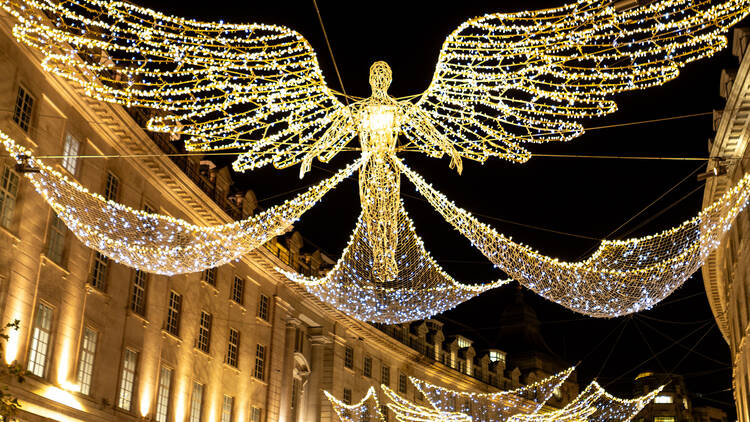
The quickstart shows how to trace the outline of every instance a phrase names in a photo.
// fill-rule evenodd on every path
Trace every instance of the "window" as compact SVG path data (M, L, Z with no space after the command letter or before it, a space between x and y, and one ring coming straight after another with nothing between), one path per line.
M654 402L654 403L659 404L669 404L673 403L673 399L671 395L659 395L655 397Z
M244 304L244 279L238 276L235 276L232 288L231 295L231 300L241 305Z
M137 352L130 349L125 349L119 390L118 407L125 410L130 411L132 406L137 365Z
M82 340L78 366L77 381L80 387L80 392L86 395L90 394L94 363L98 334L95 330L85 326Z
M291 395L291 402L290 404L292 421L297 421L298 402L301 388L301 382L299 378L294 378L293 381Z
M109 260L107 257L99 252L94 252L94 259L89 280L89 284L96 289L105 293L107 287L106 285Z
M215 268L210 268L203 271L201 278L202 281L212 286L216 287L217 272L217 268L213 267Z
M343 402L347 405L351 405L352 401L352 393L351 389L348 388L344 388L343 393Z
M295 334L294 349L295 352L303 353L305 330L301 328L297 327L295 330Z
M223 398L222 411L221 422L232 422L233 416L233 412L234 398L230 396L224 395Z
M203 396L204 386L199 383L194 381L192 391L190 406L189 422L202 422L202 414Z
M180 321L181 311L181 295L180 295L173 291L170 291L169 301L168 306L168 311L166 325L166 331L171 334L175 336L179 336Z
M380 405L380 412L383 418L383 422L389 422L389 410L387 406L388 405Z
M29 358L27 366L27 370L38 377L44 377L51 340L51 330L53 309L40 302L37 307L37 312L34 321L31 342Z
M134 273L131 297L130 310L141 316L145 316L146 308L146 296L148 281L148 273L141 270L135 270Z
M229 333L227 353L226 357L225 362L229 365L236 368L238 367L239 345L240 335L239 331L234 329L230 328Z
M201 311L199 330L197 341L197 345L198 349L208 354L210 350L210 338L212 322L212 315L204 311Z
M117 200L119 189L119 179L111 173L109 171L107 174L105 186L104 195L105 199L113 201Z
M46 255L49 259L58 264L62 264L63 258L63 254L67 229L63 221L53 212L51 218L49 225Z
M405 374L401 373L399 373L398 386L398 392L400 393L404 393L404 395L407 391L407 378Z
M366 377L372 377L372 358L368 356L364 356L363 367L363 375Z
M656 417L654 418L654 422L674 422L675 420L675 418L670 416L671 417L665 417L661 416L663 417Z
M385 365L382 365L381 372L381 384L383 384L387 386L390 386L390 370L389 366Z
M258 379L264 380L265 366L265 358L266 350L264 345L258 344L256 348L256 355L254 371L253 376Z
M11 226L18 188L19 180L18 176L10 167L4 166L3 168L2 179L0 179L0 225L9 229Z
M250 417L250 422L260 422L261 420L262 413L262 409L254 406L251 408Z
M155 420L158 422L167 422L169 414L170 399L172 375L173 369L162 366L160 372L158 388L155 409Z
M257 316L263 320L268 321L269 319L269 297L265 295L261 294L259 298L258 308L257 312Z
M505 363L505 355L503 352L496 350L491 350L489 353L489 360L492 362L501 362Z
M345 346L344 362L344 366L347 368L352 369L353 367L353 354L354 356L353 348L350 346Z
M74 137L68 133L66 136L64 143L63 152L62 166L70 173L74 175L76 174L79 151L80 151L80 142Z
M23 131L28 132L30 125L34 99L27 90L19 86L19 87L13 115L13 120Z
M472 342L466 338L458 335L457 340L457 344L459 349L471 347Z

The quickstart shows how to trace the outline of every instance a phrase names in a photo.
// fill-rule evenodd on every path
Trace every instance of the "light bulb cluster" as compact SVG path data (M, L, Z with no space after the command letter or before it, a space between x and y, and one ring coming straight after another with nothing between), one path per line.
M692 61L712 55L727 45L727 39L721 33L748 14L748 0L660 0L638 5L628 10L617 10L612 2L596 0L580 0L570 4L552 9L490 14L465 21L444 42L431 84L415 105L427 114L439 131L450 141L463 157L481 161L494 156L524 163L531 155L521 143L572 139L583 133L582 119L613 113L617 109L612 94L660 85L678 76L680 68ZM432 146L421 141L421 131L406 120L403 131L419 149L429 153Z
M324 393L330 402L336 414L341 422L385 422L386 420L382 414L376 391L374 387L370 387L364 397L358 402L354 404L347 404L342 401L337 399L330 393L324 390Z
M750 173L744 176L718 200L701 211L699 215L673 228L654 235L624 240L605 240L589 258L578 262L566 262L546 256L501 234L449 200L403 163L398 161L399 168L415 186L420 194L457 230L493 263L512 278L545 298L579 313L597 317L614 317L648 309L666 297L685 282L703 263L709 254L720 245L722 237L730 228L735 218L746 206L750 197Z
M142 211L108 200L78 184L32 156L29 151L17 144L0 130L0 141L13 157L20 162L22 155L38 172L24 174L76 237L87 246L100 252L119 263L149 272L168 275L195 272L214 267L238 259L272 238L284 233L305 212L321 200L326 193L355 172L360 164L359 160L293 198L258 214L239 221L215 226L198 226L178 218Z
M424 396L433 408L446 412L455 412L467 414L476 422L489 422L503 420L517 414L532 414L537 412L548 402L554 391L560 387L574 370L574 366L557 374L513 390L509 390L493 393L481 393L466 391L456 391L427 382L410 376L410 381Z
M360 320L388 324L394 324L426 318L454 307L486 291L507 284L506 280L478 285L461 284L446 273L425 249L422 239L417 234L412 221L401 204L398 210L398 240L394 255L398 272L394 278L381 279L375 253L377 239L370 238L363 214L359 219L356 227L341 257L330 271L323 277L307 277L292 271L279 268L277 270L293 281L302 285L307 290L324 302L345 313Z
M300 162L331 125L343 130L334 130L337 144L329 150L316 152L334 154L356 135L350 116L325 83L316 55L307 40L291 29L276 25L201 22L168 15L126 2L103 0L1 0L0 5L20 22L12 30L18 40L42 51L44 68L75 83L90 97L131 107L138 106L163 111L164 115L155 116L147 123L150 130L186 135L185 142L188 150L241 149L245 151L233 165L237 171L247 170L270 164L283 168Z
M544 406L552 391L566 380L574 368L570 369L519 389L494 393L474 393L466 391L453 391L444 387L439 387L415 378L410 378L419 391L427 397L428 405L419 405L403 397L385 385L381 385L382 392L389 401L387 406L395 415L396 420L404 422L611 422L629 421L636 415L662 391L663 386L635 399L624 399L616 397L607 392L594 380L571 401L563 407L558 409ZM377 421L384 421L373 386L361 401L353 405L346 405L326 391L325 394L342 422L365 422L373 418ZM533 393L540 401L534 401L523 397ZM461 400L461 404L445 404L452 400ZM379 412L371 413L372 409Z

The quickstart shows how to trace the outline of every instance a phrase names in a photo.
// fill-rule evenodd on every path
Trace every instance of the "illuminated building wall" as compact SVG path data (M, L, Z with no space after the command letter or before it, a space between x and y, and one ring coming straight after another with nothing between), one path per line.
M458 389L493 391L525 382L518 372L506 367L502 350L477 354L466 339L446 339L434 321L408 325L401 341L375 327L353 320L321 303L274 271L273 266L291 265L303 273L313 273L331 261L319 253L301 254L302 236L293 232L240 260L211 272L168 277L141 273L103 258L84 246L56 222L54 214L7 158L0 164L0 322L21 319L21 330L12 332L5 351L8 362L16 360L33 372L24 384L11 384L10 391L22 402L21 420L96 421L132 420L175 421L327 421L335 419L323 389L341 398L348 389L354 402L363 397L368 388L386 379L396 389L402 376L412 376ZM10 19L2 15L0 33L0 127L40 157L55 156L46 159L90 189L132 207L153 210L204 225L220 224L252 213L258 205L252 193L228 198L231 179L227 169L217 169L195 157L159 158L164 151L177 152L168 135L147 133L140 129L150 113L93 101L42 70L38 55L18 45L10 35ZM71 161L59 157L67 153L91 156ZM409 399L420 399L410 384L404 393ZM108 157L114 155L146 155L137 159Z
M710 256L702 270L707 295L717 323L730 348L733 365L733 383L738 421L745 422L750 421L750 350L748 346L748 319L750 311L750 250L747 245L750 238L750 213L742 213L718 250ZM750 31L746 28L737 28L733 34L733 54L740 59L739 69L722 72L720 90L721 94L726 100L725 109L714 113L714 128L717 134L709 144L709 156L723 158L709 162L708 170L713 174L707 180L703 201L706 205L719 196L736 180L750 170L750 151L747 147L750 140L750 113L750 58L747 47L750 42Z

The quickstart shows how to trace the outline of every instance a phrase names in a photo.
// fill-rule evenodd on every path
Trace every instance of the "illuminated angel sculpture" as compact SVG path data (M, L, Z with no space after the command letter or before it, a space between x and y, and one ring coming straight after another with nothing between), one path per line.
M288 277L333 306L359 319L391 323L429 317L504 282L468 286L452 279L430 258L399 199L402 172L448 221L503 272L543 296L573 310L593 316L617 316L647 308L662 300L697 270L748 200L748 177L695 218L675 228L647 238L605 242L585 261L569 263L546 257L503 236L445 198L399 160L398 152L418 151L435 158L447 157L459 173L465 159L483 162L494 156L521 163L531 158L526 143L567 140L583 134L583 119L615 112L612 94L660 85L676 77L686 63L714 54L728 44L723 32L746 15L750 0L657 0L652 2L583 0L554 9L482 16L461 24L444 42L430 87L413 101L399 101L387 93L392 73L385 62L375 62L370 71L371 96L345 106L325 83L314 50L301 35L283 26L200 22L166 15L125 2L98 0L0 0L0 6L18 20L12 33L21 42L41 52L45 69L76 84L86 96L131 107L145 107L159 111L146 125L149 130L181 135L189 151L239 150L233 169L242 172L271 164L279 169L299 164L301 176L309 170L315 158L325 163L345 148L362 151L358 161L290 201L248 219L215 227L199 227L178 219L138 211L102 199L34 159L41 172L27 175L61 218L84 243L119 262L148 271L169 274L192 272L234 260L282 232L344 178L358 170L362 215L343 256L325 277L309 279L282 269ZM31 154L4 135L3 142L15 157Z

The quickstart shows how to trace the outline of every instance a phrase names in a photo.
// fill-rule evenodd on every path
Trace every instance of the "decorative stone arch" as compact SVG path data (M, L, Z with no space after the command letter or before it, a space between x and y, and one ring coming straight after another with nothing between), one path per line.
M293 370L292 397L292 401L291 405L294 410L292 413L292 421L297 421L300 415L301 406L305 403L304 399L305 395L305 388L311 372L309 363L303 354L296 351L293 356L294 367Z

